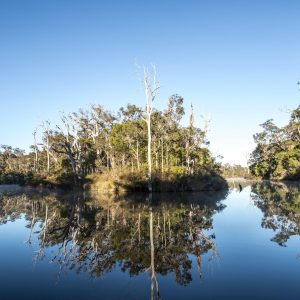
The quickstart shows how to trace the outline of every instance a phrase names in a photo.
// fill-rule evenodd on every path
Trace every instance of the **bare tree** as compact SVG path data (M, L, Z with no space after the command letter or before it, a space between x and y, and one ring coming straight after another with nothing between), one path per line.
M82 163L83 165L82 149L80 141L78 124L77 119L70 115L69 116L61 115L62 126L56 126L59 131L57 134L57 141L53 141L52 148L54 152L64 154L68 157L74 178L75 185L78 183L78 178L80 181L83 177L83 172Z
M34 141L34 150L35 154L34 163L34 171L37 172L38 170L38 154L37 139L37 129L35 129L33 133Z
M187 127L185 131L186 131L185 138L185 147L186 161L187 173L189 174L193 174L194 172L194 168L195 160L193 159L193 155L196 149L204 142L206 134L208 130L209 125L209 121L204 119L204 125L203 130L201 130L195 127L194 122L195 122L194 117L194 113L192 104L191 103L190 109L189 122Z
M51 150L50 140L49 138L51 133L50 130L50 122L48 121L44 121L41 126L42 126L44 133L43 146L47 154L47 174L50 175L50 148Z
M114 158L111 152L111 146L109 140L111 129L116 118L113 114L107 111L100 105L91 105L91 115L92 133L91 135L96 148L97 154L97 158L100 159L100 155L101 151L104 151L106 156L106 162L107 168L114 168Z
M151 133L151 118L153 111L153 103L158 93L160 87L159 82L157 78L157 74L155 66L152 66L152 70L151 75L148 69L149 68L144 67L143 80L146 98L146 103L145 114L144 121L145 119L147 125L148 145L148 153L147 157L148 161L148 188L149 192L152 192L152 169L151 146L151 142L152 138Z

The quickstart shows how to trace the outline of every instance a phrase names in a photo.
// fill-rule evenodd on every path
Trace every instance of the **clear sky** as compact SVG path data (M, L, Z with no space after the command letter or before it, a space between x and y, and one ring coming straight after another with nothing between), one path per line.
M39 0L35 1L0 0L0 144L6 144L27 149L32 142L32 131L44 119L57 121L60 111L70 112L97 102L114 111L130 102L142 106L144 105L144 94L136 73L136 64L143 65L154 63L158 69L162 88L156 103L157 108L164 108L170 95L176 92L185 98L187 109L191 101L194 106L196 119L200 123L201 114L212 120L209 135L212 153L224 156L223 162L246 164L246 156L254 147L252 135L259 130L259 124L270 118L277 120L279 125L283 125L288 119L287 109L296 108L300 102L300 91L296 83L300 80L300 1L265 0L255 1L206 0L114 1Z

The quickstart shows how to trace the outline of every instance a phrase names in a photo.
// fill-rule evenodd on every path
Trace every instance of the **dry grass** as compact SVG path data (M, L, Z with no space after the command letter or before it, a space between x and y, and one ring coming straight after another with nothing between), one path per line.
M215 191L229 188L228 187L226 180L219 175L213 172L208 172L206 171L201 174L193 175L187 175L167 173L163 174L158 173L153 175L153 192L164 192L205 191ZM121 194L131 192L143 191L147 192L148 188L146 174L141 172L122 172L111 171L100 174L95 174L87 176L87 182L85 186L85 189L97 191L104 194Z

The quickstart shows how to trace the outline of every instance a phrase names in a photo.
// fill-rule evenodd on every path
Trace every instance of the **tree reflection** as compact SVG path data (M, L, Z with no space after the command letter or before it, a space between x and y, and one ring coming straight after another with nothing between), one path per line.
M275 236L271 240L277 243L281 246L285 246L287 241L291 236L300 234L300 192L299 185L293 184L286 184L282 183L272 184L268 182L261 183L252 184L252 192L251 197L256 205L260 208L264 215L262 219L262 227L265 228L271 229L276 232Z
M70 194L66 195L35 193L19 193L12 195L2 195L0 203L0 224L25 216L29 233L27 244L32 246L35 238L38 242L38 248L35 254L36 261L46 258L58 264L60 272L66 269L72 269L78 272L87 272L93 277L99 277L119 266L123 272L127 272L131 276L136 276L145 272L149 272L151 280L151 299L159 299L158 273L161 277L170 273L175 275L176 282L181 285L186 285L192 281L192 259L194 255L200 277L202 276L202 255L209 252L212 258L218 255L214 241L214 234L208 235L207 230L213 229L212 222L213 215L223 209L224 205L219 201L225 198L226 193L213 193L177 194L162 194L154 195L152 200L147 202L144 195L137 195L129 197L116 199L102 197L98 195ZM51 254L45 250L51 246Z

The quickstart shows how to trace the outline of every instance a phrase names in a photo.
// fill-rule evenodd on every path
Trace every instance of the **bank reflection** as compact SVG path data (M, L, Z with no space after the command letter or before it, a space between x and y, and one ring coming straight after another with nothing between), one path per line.
M184 194L157 194L150 199L144 195L138 195L115 199L95 194L67 194L62 195L50 193L21 192L13 194L0 196L0 220L1 224L25 217L29 233L26 242L29 246L34 247L34 256L36 264L39 260L46 259L57 264L59 268L58 276L66 269L71 269L77 272L87 272L93 277L101 277L118 266L131 276L137 276L149 272L151 283L151 299L159 299L159 288L158 275L174 274L176 282L181 285L186 285L192 281L192 258L195 257L198 273L202 277L202 255L208 252L213 259L217 254L217 249L214 241L215 235L206 232L213 229L213 215L225 208L220 201L227 196L223 192ZM50 246L52 251L46 251Z

